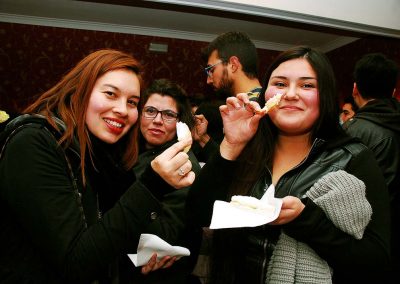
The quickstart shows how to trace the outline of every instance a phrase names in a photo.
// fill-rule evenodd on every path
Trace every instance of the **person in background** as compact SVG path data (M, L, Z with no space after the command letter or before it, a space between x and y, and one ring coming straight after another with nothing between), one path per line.
M141 105L142 107L140 120L139 147L139 159L133 169L137 177L143 175L151 161L160 154L177 142L177 134L176 125L178 121L186 123L190 129L194 127L194 118L192 114L187 94L184 89L177 84L167 79L159 79L153 81L145 91L141 99ZM174 235L173 244L190 248L191 256L183 258L176 263L169 269L164 269L145 275L141 274L139 269L135 270L134 283L172 283L170 284L188 283L197 255L194 243L200 242L200 236L190 236L191 232L186 228L185 209L185 201L190 187L185 187L178 191L174 191L166 195L162 204L163 208L164 219L169 218L174 225L172 235ZM192 150L189 150L188 154L192 167L192 171L197 175L200 171L200 166ZM162 224L155 223L154 226L162 226ZM160 183L159 188L162 189L163 183ZM152 233L150 226L148 233Z
M42 95L25 110L25 114L10 122L1 136L0 171L0 207L1 213L0 278L2 283L94 283L127 283L119 277L118 259L128 253L135 253L140 235L151 227L156 226L160 237L168 241L170 237L168 218L164 223L160 220L154 225L158 219L164 219L162 202L167 194L190 185L195 178L189 156L181 151L191 143L190 139L173 144L149 163L141 176L137 179L130 174L138 156L138 111L141 87L141 68L137 60L122 51L106 49L91 53L77 64L53 87ZM147 265L143 267L143 273L171 266L176 258L167 256L158 261L155 253ZM122 192L119 198L109 203L104 202L104 191L115 189ZM99 176L104 183L101 189L94 187ZM120 193L110 195L115 199ZM186 174L180 175L183 170Z
M222 119L219 110L219 106L224 103L221 101L215 101L213 102L205 102L199 105L195 113L196 123L196 127L192 131L193 141L193 150L197 158L200 162L205 163L211 155L217 149L223 138L223 128Z
M229 96L234 96L239 93L247 93L251 100L257 100L261 89L261 85L258 79L258 56L256 47L249 37L245 33L234 31L230 31L220 35L211 42L203 51L204 60L207 61L207 67L204 69L207 76L207 84L212 85L217 94L225 98ZM195 141L197 141L202 148L207 147L205 153L210 153L217 149L219 144L211 139L207 132L207 118L202 116L197 116L196 121L196 127L193 136Z
M203 56L208 65L205 69L207 77L207 84L212 85L215 91L222 92L226 98L228 96L233 96L239 93L248 93L251 100L256 100L261 89L261 85L258 79L258 59L257 50L254 44L248 36L242 32L232 31L220 35L211 42L203 52Z
M197 227L209 226L215 200L229 201L232 195L252 196L260 199L271 184L275 186L275 196L282 199L283 203L278 217L273 223L260 226L214 230L210 278L210 283L272 283L273 278L278 283L377 283L382 279L390 259L389 250L390 227L387 189L382 175L371 151L357 140L346 135L338 121L339 107L333 70L326 56L317 50L304 46L300 46L281 53L267 70L263 89L257 103L250 101L245 93L228 98L226 105L219 107L223 120L225 137L220 146L220 150L207 162L191 187L187 202L188 216ZM355 184L357 180L365 187L365 195L361 194L361 199L365 199L372 215L365 216L361 236L356 237L336 225L333 218L309 196L312 188L340 195L327 197L333 209L348 200L350 192L357 194L362 193ZM316 259L293 255L290 248L278 245L282 235L290 236L295 246L303 244L314 251L329 266L323 282ZM267 114L259 111L266 101L278 93L283 95L280 103ZM358 222L356 215L367 213L366 209L360 209L351 202L347 202L347 221ZM289 275L287 268L276 274L275 258L291 254L280 262L284 266L292 264L293 274ZM296 264L306 260L301 267L296 270ZM333 278L329 275L332 268Z
M358 107L355 103L352 97L346 97L344 100L341 110L339 118L340 122L341 125L349 120L351 120L355 114L358 108Z
M392 221L392 238L393 274L393 279L398 279L400 272L400 246L398 241L400 237L400 129L400 104L393 96L396 86L399 69L396 63L380 53L371 53L363 56L356 64L354 70L354 78L353 97L355 102L359 108L355 116L345 125L345 129L349 135L357 137L372 150L384 175L389 192L391 205Z

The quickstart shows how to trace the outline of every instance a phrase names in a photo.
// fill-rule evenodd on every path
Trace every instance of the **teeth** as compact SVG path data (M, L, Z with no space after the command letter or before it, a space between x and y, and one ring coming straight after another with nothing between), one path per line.
M111 120L105 119L104 120L104 121L111 125L115 127L122 128L122 124Z

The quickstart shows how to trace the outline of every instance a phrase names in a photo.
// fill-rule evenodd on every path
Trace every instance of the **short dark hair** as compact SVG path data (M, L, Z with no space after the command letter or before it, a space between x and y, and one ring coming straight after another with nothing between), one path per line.
M353 111L357 111L359 107L357 105L354 100L355 99L351 96L346 96L348 97L345 97L343 101L343 105L347 103L351 105L353 110Z
M373 98L377 99L384 98L391 98L396 85L398 73L398 67L396 63L388 58L382 53L372 53L364 55L356 64L353 75L354 75L354 79L360 94L365 99Z
M156 93L164 96L168 96L172 98L176 102L179 114L179 120L186 123L191 130L194 127L195 121L192 114L188 96L185 90L178 84L167 79L155 79L151 84L144 92L141 98L141 106L143 107L151 95Z
M250 78L256 78L258 75L258 57L257 50L254 43L251 40L245 33L234 31L230 31L232 32L227 32L220 35L211 42L203 51L203 56L205 61L207 61L213 51L216 50L220 59L224 62L227 62L231 56L235 56L239 58L240 64L241 62L243 68L243 72Z

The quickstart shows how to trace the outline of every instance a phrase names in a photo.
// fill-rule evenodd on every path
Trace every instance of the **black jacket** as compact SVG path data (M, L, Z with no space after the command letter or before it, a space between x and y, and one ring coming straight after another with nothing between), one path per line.
M163 221L163 206L156 196L163 196L156 186L163 180L150 169L138 179L131 184L113 206L99 219L97 192L90 185L83 187L79 177L79 151L72 146L65 150L76 179L72 178L64 153L46 124L32 123L23 128L13 135L4 148L0 162L0 283L89 283L102 277L119 256L135 252L140 234L152 227L154 233L169 242L169 228ZM76 181L78 190L73 186Z
M148 284L179 284L188 283L188 279L193 269L196 262L201 239L201 235L192 231L187 223L185 212L185 208L186 200L190 187L186 187L172 192L165 195L162 202L164 218L161 220L168 220L175 225L170 231L173 232L175 237L170 239L171 244L185 247L189 249L191 253L189 257L185 257L174 263L172 267L158 270L147 275L142 275L139 268L132 269L132 275L133 283ZM133 169L137 177L140 177L146 170L151 161L177 141L176 139L161 146L147 150L142 150L139 156L138 160ZM192 170L197 176L200 172L201 168L192 150L189 150L188 155L192 165ZM148 233L153 233L150 226ZM165 185L161 184L157 187L160 188Z
M395 98L383 100L374 100L369 102L364 106L358 110L356 114L352 120L344 124L344 128L351 136L360 138L362 142L370 148L374 154L379 166L383 173L388 187L390 197L392 222L392 253L395 267L394 269L398 273L393 277L398 277L400 272L400 245L398 240L400 239L400 104Z
M377 281L371 277L377 275L381 277L389 262L389 229L390 231L387 187L370 150L360 143L352 142L347 139L343 139L330 145L322 140L316 140L307 158L300 164L281 177L276 187L276 196L281 198L288 195L296 196L302 198L306 191L319 179L327 173L342 169L364 181L366 185L367 198L373 208L373 216L365 231L363 239L357 240L336 228L319 207L308 199L302 199L306 206L298 218L283 226L271 226L267 225L253 228L227 229L227 231L237 235L239 240L230 241L225 238L224 243L227 252L226 259L233 258L237 260L233 262L235 275L233 283L264 283L265 276L268 259L274 248L274 244L281 229L290 236L309 245L333 268L335 283L364 283ZM225 200L230 183L236 172L237 162L224 160L220 155L215 155L204 167L193 185L188 198L188 213L194 222L200 226L209 226L212 213L212 207L215 200ZM272 179L270 170L266 169L265 173L254 188L252 195L260 198Z
M400 194L400 103L395 99L389 100L374 100L369 102L363 107L359 109L353 119L344 125L345 130L352 136L360 138L362 142L372 150L385 177L389 190L391 199Z

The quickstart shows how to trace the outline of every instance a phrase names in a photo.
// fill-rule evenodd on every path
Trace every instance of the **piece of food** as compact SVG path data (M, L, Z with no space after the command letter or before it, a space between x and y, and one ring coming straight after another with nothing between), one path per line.
M254 197L248 196L242 196L236 195L231 197L231 204L240 208L250 209L255 210L261 210L273 212L275 209L273 205L269 204L264 201L264 202Z
M1 111L0 109L0 123L7 121L9 119L9 115L4 111Z
M191 132L189 128L186 123L178 121L176 124L176 129L177 133L178 141L181 141L191 137ZM185 146L184 152L187 153L190 149L191 145L190 145L186 147Z
M267 100L266 104L265 105L258 113L262 113L264 112L265 114L269 112L270 110L276 106L278 106L280 101L282 97L282 94L280 93L278 93L274 95L274 96Z

